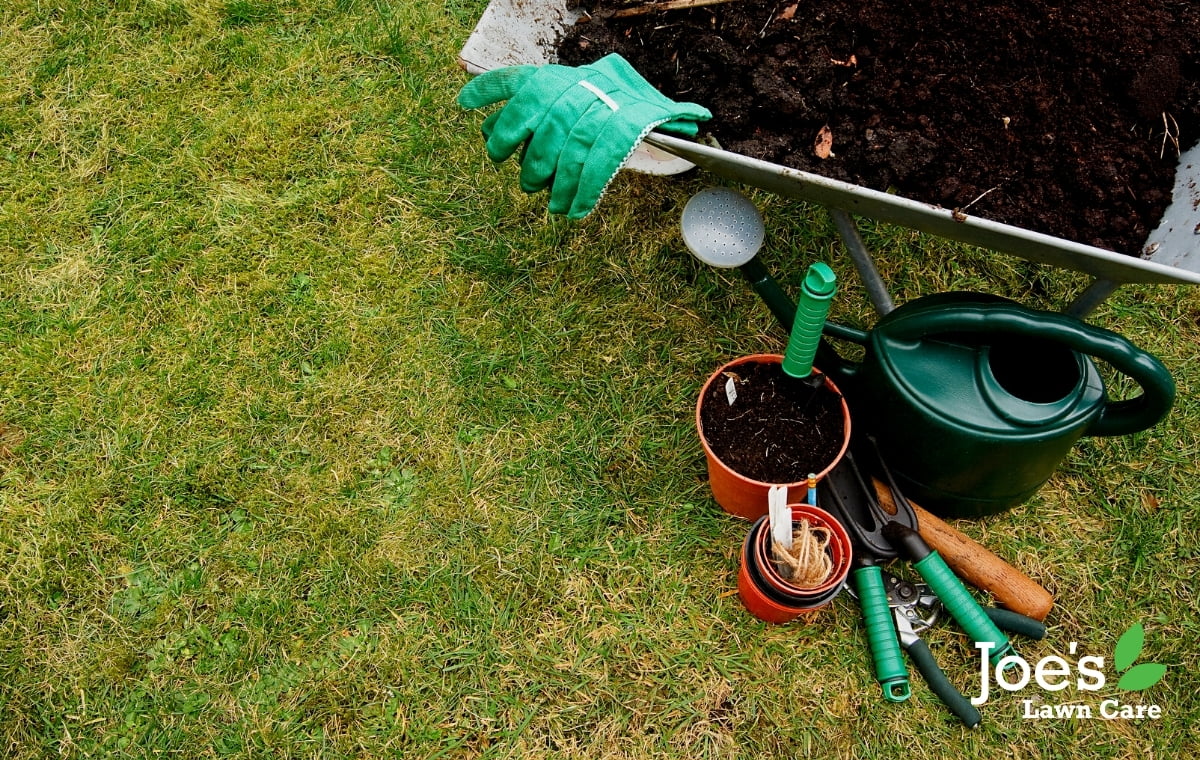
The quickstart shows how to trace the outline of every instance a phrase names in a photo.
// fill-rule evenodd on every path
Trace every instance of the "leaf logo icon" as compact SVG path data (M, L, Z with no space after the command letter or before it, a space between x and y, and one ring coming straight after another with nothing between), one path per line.
M1119 639L1114 650L1114 666L1118 672L1125 671L1118 682L1118 688L1128 691L1141 691L1154 685L1165 676L1166 666L1158 663L1144 663L1131 667L1140 655L1144 645L1144 627L1139 623L1127 630Z

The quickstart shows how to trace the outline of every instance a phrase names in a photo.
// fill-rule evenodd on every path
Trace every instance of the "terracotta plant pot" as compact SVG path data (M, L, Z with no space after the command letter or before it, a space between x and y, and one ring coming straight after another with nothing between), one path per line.
M844 587L850 569L852 551L849 536L832 515L808 505L792 505L794 519L804 517L813 524L829 528L832 533L828 552L834 567L829 577L817 587L806 589L792 585L780 575L772 561L760 549L768 538L769 524L765 517L756 522L746 536L740 556L738 582L739 598L751 614L768 623L786 623L802 615L814 612L829 604Z
M826 551L832 563L831 573L824 583L815 587L801 587L793 584L780 573L773 556L769 522L765 517L756 522L751 531L751 549L755 566L762 569L759 574L767 585L782 593L796 597L810 597L820 595L843 583L847 577L853 560L852 543L847 531L835 517L826 511L807 504L790 504L794 521L805 519L814 527L824 528L830 531L830 540Z
M743 364L754 363L782 363L782 354L756 354L738 358L721 366L710 377L700 392L695 414L696 427L706 455L709 483L715 500L727 513L749 520L755 520L767 514L768 508L767 494L773 485L788 486L788 502L802 502L807 494L807 479L784 483L765 482L744 475L723 462L714 452L705 435L701 416L704 400L711 387L728 372ZM841 461L849 444L851 432L850 413L844 397L840 401L843 423L843 441L840 451L821 469L815 473L819 481ZM832 381L825 375L825 387L840 396L840 392Z
M738 579L738 586L739 596L743 604L752 615L766 622L779 624L789 622L807 611L803 607L779 602L750 577L748 564L742 563L739 570Z

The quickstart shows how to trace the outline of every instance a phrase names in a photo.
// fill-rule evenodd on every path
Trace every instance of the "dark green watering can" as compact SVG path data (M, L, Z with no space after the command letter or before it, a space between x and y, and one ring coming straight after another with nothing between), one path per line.
M1143 430L1161 421L1173 403L1176 385L1160 361L1115 333L1058 313L1028 309L1005 299L973 293L946 293L921 298L887 313L868 334L827 325L826 333L860 342L867 349L861 364L822 364L846 395L855 429L873 435L902 492L931 511L946 517L978 517L1003 511L1031 497L1050 476L1080 437L1121 435ZM1103 361L1141 386L1141 394L1129 400L1110 401L1099 373L1089 356Z

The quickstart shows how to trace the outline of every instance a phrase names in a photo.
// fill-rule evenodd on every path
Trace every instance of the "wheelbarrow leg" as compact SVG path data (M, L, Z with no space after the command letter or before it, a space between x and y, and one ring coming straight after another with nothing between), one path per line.
M863 242L852 217L845 210L830 208L829 212L843 240L863 283L873 307L881 317L895 308L886 286L875 265L870 253ZM1112 280L1094 278L1091 284L1062 312L1082 320L1103 303L1120 285Z
M870 253L866 248L851 216L845 210L830 208L829 212L834 221L865 287L869 298L877 313L882 316L892 311L895 307L886 286L875 265ZM1112 280L1097 278L1063 311L1070 316L1083 319L1103 303L1120 285Z
M851 216L845 210L830 208L829 212L845 244L867 292L869 298L877 313L881 316L885 315L895 308L887 288L862 240Z
M1063 312L1068 315L1082 320L1108 298L1118 287L1118 283L1110 280L1095 278L1092 282Z

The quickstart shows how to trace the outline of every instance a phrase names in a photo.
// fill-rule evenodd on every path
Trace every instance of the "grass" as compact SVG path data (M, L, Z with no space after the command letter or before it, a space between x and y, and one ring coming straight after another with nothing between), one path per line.
M1162 704L1159 721L1034 721L1021 719L1020 694L993 698L979 731L964 732L918 681L910 704L884 705L869 671L859 617L846 597L806 623L770 627L750 619L735 597L735 551L746 530L712 503L690 411L706 375L728 358L783 346L766 310L737 278L693 263L676 234L681 205L711 177L620 177L597 214L578 224L547 216L544 197L521 194L513 166L492 167L476 137L480 114L459 112L452 98L465 79L454 58L486 3L388 3L381 0L71 0L52 4L18 0L0 10L0 603L0 752L7 757L726 757L758 755L1064 757L1178 756L1195 747L1200 629L1191 582L1200 566L1196 500L1200 297L1183 287L1124 287L1094 317L1162 357L1179 382L1178 406L1160 427L1120 439L1085 439L1029 505L962 527L1057 593L1049 639L1020 647L1031 663L1069 647L1108 656L1120 632L1141 621L1148 634L1143 660L1168 664L1165 680L1125 701ZM1083 284L1082 278L889 227L862 224L898 302L949 288L988 290L1057 309ZM873 318L824 211L755 192L770 224L768 261L793 293L804 262L821 256L845 276L836 316L866 327ZM963 690L975 689L970 653L952 625L927 634L940 660Z

